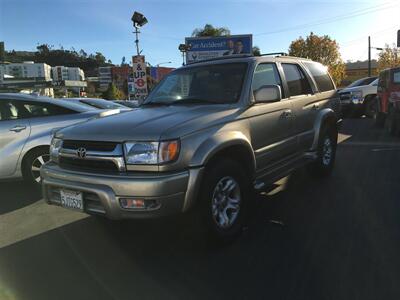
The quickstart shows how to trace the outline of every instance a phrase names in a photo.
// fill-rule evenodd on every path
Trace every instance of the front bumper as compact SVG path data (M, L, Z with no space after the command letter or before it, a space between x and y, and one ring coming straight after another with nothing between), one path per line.
M98 174L82 172L70 171L61 168L56 164L51 162L44 165L41 170L43 197L48 204L61 205L60 190L65 189L82 192L83 198L84 212L91 214L100 214L112 219L141 218L150 218L174 214L184 212L189 209L195 200L201 179L203 168L196 168L174 173L166 173L114 174ZM135 198L145 200L155 200L158 204L156 208L130 209L121 208L119 198Z

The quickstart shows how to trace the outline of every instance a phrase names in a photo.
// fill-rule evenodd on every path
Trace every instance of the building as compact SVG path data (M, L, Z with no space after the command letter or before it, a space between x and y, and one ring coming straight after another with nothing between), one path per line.
M127 89L127 86L128 78L133 76L133 71L132 67L128 66L122 66L120 67L112 67L111 71L112 75L112 82L121 90ZM127 93L127 90L123 92Z
M157 82L161 81L164 76L168 74L174 70L175 70L175 68L163 67L151 67L150 70L150 76Z
M366 77L368 77L368 62L367 60L365 61L361 61L346 63L345 72L346 76L345 80L349 82L349 83L361 78ZM371 64L371 76L377 76L378 74L377 65L377 61L372 59Z
M75 67L55 66L57 67L52 67L52 75L53 81L59 82L60 81L66 80L77 81L84 81L85 79L85 75L82 69L78 68L79 67Z
M109 85L112 81L112 74L111 67L99 67L98 69L99 85L100 89L105 90L107 89Z
M30 62L16 63L9 63L0 65L0 80L3 81L4 75L8 75L13 76L14 79L28 79L26 78L44 81L52 81L51 74L51 66L44 63L36 63L29 61Z

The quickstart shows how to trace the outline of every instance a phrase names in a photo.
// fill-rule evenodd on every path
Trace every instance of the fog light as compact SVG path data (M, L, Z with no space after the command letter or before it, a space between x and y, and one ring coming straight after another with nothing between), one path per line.
M120 206L125 209L150 209L157 208L159 205L157 200L149 200L130 198L119 198Z

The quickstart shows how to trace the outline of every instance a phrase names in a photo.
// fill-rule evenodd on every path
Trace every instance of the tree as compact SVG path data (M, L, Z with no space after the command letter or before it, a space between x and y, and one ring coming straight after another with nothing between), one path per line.
M108 88L102 95L102 96L104 99L113 100L123 99L124 97L120 90L116 87L114 83L110 83Z
M95 58L96 62L100 65L104 65L106 61L106 60L105 56L101 53L100 52L96 52L95 54Z
M400 66L400 52L394 44L391 48L388 44L386 44L384 49L379 53L378 64L378 71L381 71L387 68L397 67Z
M47 44L41 44L43 45L39 45L36 47L39 53L44 54L46 54L50 52L50 46Z
M214 27L214 26L210 24L207 24L203 27L205 28L197 28L192 32L192 36L195 37L205 37L209 36L213 37L220 36L228 36L230 35L230 31L228 28L224 27Z
M345 75L345 65L341 57L339 50L339 46L336 41L331 39L328 35L321 36L315 35L312 31L309 36L305 38L301 37L291 43L289 47L289 55L293 56L300 57L308 58L321 63L327 66L331 75L333 79L337 85L344 79Z
M259 47L258 46L254 46L252 49L252 52L254 56L261 56L261 51Z

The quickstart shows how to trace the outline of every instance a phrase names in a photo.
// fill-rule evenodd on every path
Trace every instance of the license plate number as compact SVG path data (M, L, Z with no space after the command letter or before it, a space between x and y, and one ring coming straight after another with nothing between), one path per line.
M61 199L61 205L66 208L72 209L79 210L83 211L83 199L82 194L81 192L66 190L62 190L60 191Z

